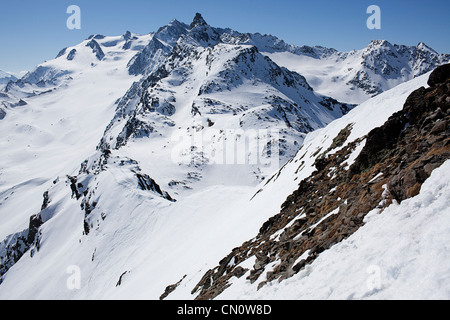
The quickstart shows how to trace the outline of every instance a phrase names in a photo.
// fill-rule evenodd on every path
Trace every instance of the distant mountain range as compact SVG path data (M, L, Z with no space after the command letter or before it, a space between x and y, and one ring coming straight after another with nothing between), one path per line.
M409 46L392 44L385 40L374 40L365 49L348 52L339 52L335 50L319 47L307 48L303 47L302 53L297 50L287 51L276 51L268 54L275 62L298 72L304 76L315 90L323 94L329 95L341 101L352 103L360 103L399 84L431 71L436 67L450 61L450 55L438 53L421 42L416 46Z
M13 75L9 73L3 72L5 71L0 70L0 85L4 85L6 84L10 81L17 81L18 79Z

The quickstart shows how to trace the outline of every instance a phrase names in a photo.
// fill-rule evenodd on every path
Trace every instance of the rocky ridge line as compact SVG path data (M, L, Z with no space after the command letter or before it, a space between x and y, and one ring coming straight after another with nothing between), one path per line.
M281 281L294 275L311 263L324 251L355 233L364 223L364 217L373 210L382 213L384 209L394 201L400 202L418 194L422 185L432 172L450 158L450 132L448 125L450 118L450 64L439 67L431 74L429 82L430 88L421 88L413 92L408 98L402 110L392 115L384 125L371 131L368 135L357 139L338 151L325 156L327 153L343 145L351 131L351 124L342 130L327 151L317 155L315 165L317 169L311 176L300 183L298 190L288 197L279 213L264 223L256 237L242 244L221 260L218 266L208 271L192 291L197 300L214 299L230 285L231 278L244 276L252 283L258 282L258 289L267 283L276 280ZM351 167L346 169L346 161L354 149L365 140L366 144ZM251 270L241 267L241 263L252 258L255 262Z

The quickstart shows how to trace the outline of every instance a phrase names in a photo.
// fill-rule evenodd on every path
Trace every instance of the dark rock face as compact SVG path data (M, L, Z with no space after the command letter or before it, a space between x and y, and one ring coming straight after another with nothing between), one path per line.
M34 242L39 228L42 224L43 223L41 218L39 214L30 217L29 230L27 238L27 243L30 245Z
M190 29L192 29L196 27L197 26L206 26L208 25L200 13L196 13L196 14L193 21L190 26Z
M428 81L428 86L433 87L439 84L441 84L447 81L448 80L448 76L450 73L450 64L447 64L437 68L430 76L429 80Z
M72 61L75 57L77 51L78 50L75 49L71 50L67 56L67 60Z
M124 39L125 40L130 40L132 35L130 31L126 31L122 36Z
M2 278L5 273L17 262L30 247L27 240L28 234L28 229L24 230L24 231L13 234L9 236L0 243L0 285L2 282Z
M159 299L162 300L163 300L179 286L186 276L185 274L183 277L183 278L176 283L171 285L167 286L164 293L161 295Z
M403 110L392 115L382 127L374 129L368 134L367 143L350 169L350 178L356 174L360 174L378 163L383 162L392 157L396 158L396 168L393 176L389 182L389 190L398 202L417 194L420 189L419 187L429 176L434 169L442 164L448 157L449 147L444 143L449 134L448 130L450 98L449 87L450 65L445 65L436 69L430 76L429 83L434 84L429 89L421 88L413 92L408 98L404 106Z
M92 40L88 42L86 46L91 48L93 52L98 60L102 60L105 56L105 55L98 42L93 39L98 39L97 36L92 39Z
M136 175L138 179L138 185L140 189L145 191L146 190L155 192L167 200L174 202L175 200L166 192L161 190L160 186L150 177L146 174L136 173Z
M67 48L63 48L58 54L55 58L56 59L66 54Z
M48 191L47 191L45 192L44 192L43 196L44 200L43 198L43 203L41 207L41 211L46 209L48 206L50 202L49 195Z
M40 248L40 233L39 229L44 222L40 213L30 216L28 228L20 232L8 236L7 238L0 242L0 285L2 282L2 276L30 249L30 255L33 256L35 248L38 252ZM41 207L41 211L45 210L48 206L50 202L48 191L43 194L43 203Z
M279 282L290 277L312 262L324 251L356 232L364 223L364 218L372 209L377 209L380 213L395 200L399 202L418 194L423 183L435 169L450 158L450 132L448 125L450 118L450 74L448 65L437 68L430 78L433 85L429 89L421 88L412 93L405 103L403 110L392 115L384 125L371 131L367 136L357 139L335 153L325 158L320 154L317 158L316 165L317 171L299 184L299 188L287 198L279 213L264 223L256 237L236 248L213 269L209 270L191 293L198 294L196 299L213 299L231 285L229 281L232 277L245 275L251 283L258 281L258 289L277 278ZM366 145L348 171L344 169L348 155L367 138ZM333 142L334 147L341 145L351 130L350 126L340 132ZM241 270L239 264L252 257L255 262L252 270ZM270 263L271 272L264 271Z
M155 130L152 125L146 122L140 120L135 117L133 117L128 120L121 133L117 138L116 147L117 148L124 146L127 142L130 137L140 138L144 137L148 137Z

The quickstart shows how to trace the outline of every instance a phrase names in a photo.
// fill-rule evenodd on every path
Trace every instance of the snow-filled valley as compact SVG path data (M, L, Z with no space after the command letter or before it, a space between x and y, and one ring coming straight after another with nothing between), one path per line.
M411 48L374 40L365 50L344 53L320 47L295 47L269 35L241 33L230 29L213 28L198 14L190 25L174 20L154 33L139 35L127 32L120 36L93 35L78 45L63 49L56 58L44 63L18 80L9 82L0 93L0 232L0 299L159 299L166 292L165 299L195 299L214 286L225 271L205 286L206 275L235 248L255 240L262 227L284 207L286 199L298 189L300 183L318 171L318 161L349 149L342 172L350 172L367 145L368 135L402 109L411 94L427 84L432 70L450 60L449 55L439 54L423 44ZM309 264L283 281L265 281L281 262L279 254L260 270L255 281L247 279L258 258L252 257L226 266L244 273L226 280L231 285L213 294L216 299L449 299L450 293L447 235L450 210L449 165L447 161L424 181L420 192L399 203L395 200L381 209L372 209L358 230L322 252ZM340 211L332 208L314 221L310 231ZM293 220L271 236L277 239L294 224ZM446 126L435 134L448 139L448 130ZM348 133L337 147L337 138L349 127ZM427 122L445 121L440 113ZM395 52L395 61L386 60L387 52ZM441 108L445 115L449 103L445 99ZM378 181L384 174L378 173L369 182ZM310 249L298 261L311 255Z

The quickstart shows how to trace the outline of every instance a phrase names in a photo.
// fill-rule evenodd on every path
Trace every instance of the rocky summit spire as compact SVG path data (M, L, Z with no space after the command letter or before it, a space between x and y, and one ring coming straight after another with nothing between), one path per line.
M193 21L190 26L190 29L192 29L199 25L205 26L207 25L206 21L205 21L200 13L196 13L196 14Z

